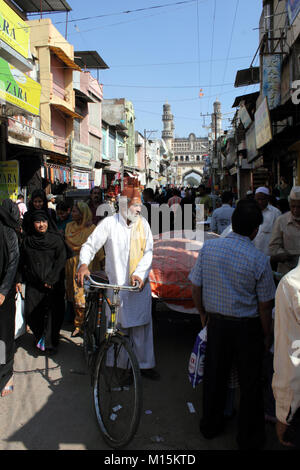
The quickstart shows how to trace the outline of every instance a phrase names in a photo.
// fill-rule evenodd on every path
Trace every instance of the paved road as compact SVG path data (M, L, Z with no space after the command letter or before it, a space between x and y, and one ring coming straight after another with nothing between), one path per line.
M59 353L48 359L43 356L38 356L34 350L32 334L28 333L18 340L15 362L15 389L12 395L0 399L0 420L1 424L0 449L5 450L39 449L48 450L60 449L65 450L109 450L102 440L95 421L89 376L84 362L81 339L70 339L71 325L64 325ZM199 417L201 413L201 385L194 391L190 385L187 376L187 364L195 337L199 330L199 323L180 320L169 320L168 316L158 313L158 319L154 319L155 346L158 369L161 374L161 381L155 382L143 378L144 394L143 414L138 432L133 442L127 448L131 450L217 450L236 449L235 437L236 427L236 419L230 421L225 433L218 438L208 441L201 437L198 428ZM268 436L266 449L282 449L277 442L273 425L268 425ZM191 414L186 403L191 401L196 412ZM152 414L145 414L146 410L151 410ZM159 438L160 442L155 442Z

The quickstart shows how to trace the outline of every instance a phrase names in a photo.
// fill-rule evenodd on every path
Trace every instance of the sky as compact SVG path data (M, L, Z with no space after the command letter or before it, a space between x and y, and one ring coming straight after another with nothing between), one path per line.
M234 83L237 70L249 67L255 55L259 40L258 26L262 8L262 0L112 0L108 2L92 0L67 0L72 9L68 16L67 39L74 46L74 50L96 50L110 68L99 72L99 82L103 84L104 98L125 98L133 102L136 117L135 128L143 134L145 130L158 132L150 134L152 138L161 138L163 105L167 100L174 116L175 137L186 137L192 132L199 136L206 136L209 131L210 116L202 116L213 113L213 103L217 98L220 102L223 115L223 129L229 129L235 108L231 108L235 97L259 90L258 85L235 88ZM66 13L50 14L52 22L65 37L66 31ZM258 54L252 65L258 65ZM93 76L97 77L96 71L92 71Z

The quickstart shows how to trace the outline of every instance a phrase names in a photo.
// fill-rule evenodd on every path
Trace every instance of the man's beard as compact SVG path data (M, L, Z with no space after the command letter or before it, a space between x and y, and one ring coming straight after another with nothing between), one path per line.
M138 220L139 214L136 214L138 215L131 213L129 210L127 213L127 219L131 222L133 223L137 221Z

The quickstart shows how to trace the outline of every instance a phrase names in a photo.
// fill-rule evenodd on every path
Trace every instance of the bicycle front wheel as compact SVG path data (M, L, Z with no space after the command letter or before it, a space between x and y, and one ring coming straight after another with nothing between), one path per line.
M94 403L97 420L104 439L108 445L114 448L118 448L123 447L131 441L137 430L140 420L142 405L142 388L140 370L136 357L127 339L120 335L112 336L107 342L102 343L95 366L93 392L94 398Z

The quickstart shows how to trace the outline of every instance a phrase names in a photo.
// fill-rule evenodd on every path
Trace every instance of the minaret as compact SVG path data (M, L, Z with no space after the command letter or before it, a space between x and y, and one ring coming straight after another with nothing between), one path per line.
M212 137L213 139L218 138L221 134L222 136L222 118L221 107L221 103L217 98L216 101L213 103L214 111L212 114L212 122L211 126L212 132Z
M164 141L167 147L170 152L172 151L172 143L174 136L174 127L173 116L171 112L171 105L166 102L167 103L163 105L163 112L162 119L164 128L162 132L162 138Z

